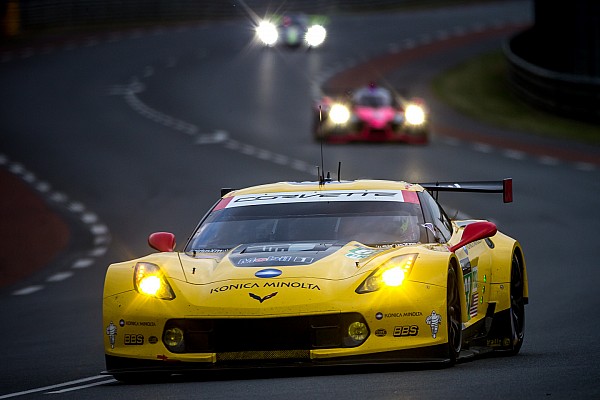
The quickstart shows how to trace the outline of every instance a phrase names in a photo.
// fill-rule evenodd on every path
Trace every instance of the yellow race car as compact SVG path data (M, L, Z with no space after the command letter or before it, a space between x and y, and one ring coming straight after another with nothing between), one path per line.
M503 193L505 202L512 201L512 180L485 182L414 184L398 181L367 180L347 181L324 179L317 182L284 182L222 192L222 197L205 215L181 251L175 251L175 236L162 231L149 236L149 245L160 252L136 259L110 265L106 273L103 302L104 340L107 372L122 381L147 379L160 375L210 369L289 365L346 365L360 363L437 362L451 365L460 359L491 351L517 354L524 339L524 307L528 300L528 284L523 250L517 241L497 231L495 224L481 220L451 221L435 199L440 191L489 192Z

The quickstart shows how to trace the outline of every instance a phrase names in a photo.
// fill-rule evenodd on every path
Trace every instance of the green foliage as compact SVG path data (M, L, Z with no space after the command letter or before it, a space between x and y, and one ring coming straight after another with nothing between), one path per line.
M526 132L542 136L564 138L592 144L600 145L600 129L599 125L553 115L542 110L534 108L520 100L511 90L507 77L507 65L502 52L493 52L470 60L455 67L436 77L433 83L433 90L438 97L459 111L481 121L509 129Z

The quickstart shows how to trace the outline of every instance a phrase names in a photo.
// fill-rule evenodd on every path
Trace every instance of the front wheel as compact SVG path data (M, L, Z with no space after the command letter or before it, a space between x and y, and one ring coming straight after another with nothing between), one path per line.
M448 343L448 353L451 363L454 364L457 360L462 347L462 317L458 279L455 267L448 267L447 288L447 311Z
M510 296L511 305L510 310L510 317L512 337L512 348L508 351L512 355L518 354L522 345L524 340L525 320L524 278L522 263L517 254L513 254L511 269Z

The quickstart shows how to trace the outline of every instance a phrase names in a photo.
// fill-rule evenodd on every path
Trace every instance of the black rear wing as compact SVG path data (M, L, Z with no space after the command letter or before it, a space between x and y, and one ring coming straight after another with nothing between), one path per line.
M434 194L437 200L438 192L444 191L459 192L493 193L502 193L504 203L509 203L513 201L512 178L507 178L501 181L482 181L460 182L446 182L424 183L420 183L421 186Z

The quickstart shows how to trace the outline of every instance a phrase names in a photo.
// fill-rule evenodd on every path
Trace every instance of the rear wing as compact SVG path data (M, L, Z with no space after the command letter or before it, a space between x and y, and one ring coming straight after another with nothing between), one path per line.
M513 201L512 178L507 178L501 181L482 181L460 182L446 182L424 183L420 183L421 186L434 194L437 200L438 192L442 191L461 192L492 193L502 193L504 203L509 203Z

